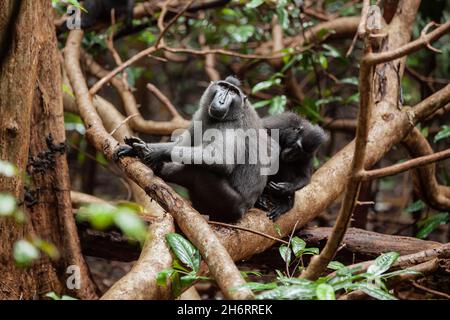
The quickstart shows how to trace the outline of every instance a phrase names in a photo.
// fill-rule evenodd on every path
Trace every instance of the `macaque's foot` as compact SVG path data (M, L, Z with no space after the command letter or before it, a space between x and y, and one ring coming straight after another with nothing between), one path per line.
M263 194L258 199L255 205L255 207L264 211L269 215L268 213L271 209L273 206L272 202L270 200L267 196Z
M268 215L269 219L274 220L279 217L282 213L284 213L279 207L275 207L271 210L267 212L267 217Z

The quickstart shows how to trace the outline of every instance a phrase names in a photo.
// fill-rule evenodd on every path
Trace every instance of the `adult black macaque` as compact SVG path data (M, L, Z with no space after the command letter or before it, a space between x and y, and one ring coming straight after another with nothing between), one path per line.
M263 168L271 159L262 160L258 148L265 148L268 153L268 137L259 117L240 88L240 81L233 77L228 77L223 81L212 82L203 94L198 111L193 116L191 127L178 137L177 142L148 144L138 138L129 138L125 140L126 145L120 146L116 152L116 157L127 156L136 156L153 169L156 174L166 181L186 187L189 192L193 207L203 214L209 215L211 220L231 222L240 219L246 211L254 206L256 201L263 191L267 181L267 176L263 173ZM274 152L273 157L278 162L278 154ZM178 161L174 161L173 156L179 157ZM248 132L257 132L254 136Z
M256 207L266 211L269 218L274 219L293 208L295 197L295 191L300 189L309 183L312 171L313 158L320 145L326 140L326 134L320 126L312 124L294 113L288 112L271 116L263 118L263 124L269 133L271 129L279 129L279 143L280 149L279 168L278 173L269 177L268 183L263 193L256 203Z
M87 12L82 11L81 18L81 25L82 29L89 28L99 21L106 22L111 22L111 12L114 8L116 19L120 19L125 18L125 24L127 28L132 26L133 13L133 9L135 4L135 0L84 0L84 6Z

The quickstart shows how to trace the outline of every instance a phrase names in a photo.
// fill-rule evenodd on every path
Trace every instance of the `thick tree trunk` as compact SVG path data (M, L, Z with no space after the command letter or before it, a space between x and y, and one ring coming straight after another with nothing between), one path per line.
M17 166L22 173L27 173L28 181L24 183L24 174L11 178L0 177L0 192L9 192L15 196L27 218L26 224L19 224L12 219L0 219L0 299L31 299L40 298L46 293L51 291L80 298L96 298L95 290L80 250L79 241L71 209L69 178L64 146L65 136L61 90L60 61L53 22L51 1L4 0L0 2L0 64L0 159L9 161ZM16 240L35 236L52 243L57 247L61 256L56 262L44 255L29 268L23 269L16 267L12 255L12 249ZM69 266L76 266L80 276L80 289L69 289L66 285L67 278L74 274L66 273Z

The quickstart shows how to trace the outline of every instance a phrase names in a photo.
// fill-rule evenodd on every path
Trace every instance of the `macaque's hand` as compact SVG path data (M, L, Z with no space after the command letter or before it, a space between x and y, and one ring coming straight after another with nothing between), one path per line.
M146 164L153 168L157 166L164 159L166 155L166 150L163 148L153 148L151 147L141 139L136 137L129 137L131 138L126 137L124 140L128 147L130 147L136 155Z
M276 182L273 181L269 182L266 188L272 192L273 194L282 195L292 193L293 187L293 186L291 183L287 182Z
M268 212L273 205L272 204L269 198L266 194L263 193L258 199L256 203L256 207L263 210L263 211Z

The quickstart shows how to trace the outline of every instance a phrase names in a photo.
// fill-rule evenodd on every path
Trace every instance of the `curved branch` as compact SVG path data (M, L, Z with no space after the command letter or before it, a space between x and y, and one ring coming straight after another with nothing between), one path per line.
M424 167L418 168L412 171L413 175L413 181L415 192L428 204L432 207L438 210L442 210L446 211L450 210L450 197L447 193L448 187L439 185L436 179L435 168L435 164L431 164ZM433 151L427 140L421 133L419 129L414 128L404 140L403 143L409 154L413 157L432 155Z
M373 65L394 60L416 51L425 46L428 46L430 42L435 41L446 33L450 30L450 21L448 21L428 34L424 35L417 39L405 45L394 50L389 51L380 53L373 53L366 58L366 62Z
M156 121L144 119L139 111L134 95L129 89L120 76L117 76L110 80L112 84L116 89L123 100L125 110L128 116L134 116L130 121L130 126L136 131L151 134L170 135L175 130L181 128L185 128L189 126L189 121L184 119L176 112L169 109L171 113L178 115L170 121ZM89 54L83 52L83 58L87 67L92 74L100 78L109 73L105 69L95 62ZM158 98L161 102L160 95L157 95ZM166 106L165 102L162 101Z
M362 173L363 177L363 180L369 180L378 178L397 174L403 172L435 162L441 160L445 159L450 158L450 149L426 155L397 164L382 168L366 171Z

